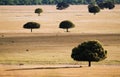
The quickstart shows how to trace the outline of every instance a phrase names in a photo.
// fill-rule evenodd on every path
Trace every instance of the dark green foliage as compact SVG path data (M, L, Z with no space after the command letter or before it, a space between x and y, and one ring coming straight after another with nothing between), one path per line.
M69 4L64 2L59 2L61 3L58 3L56 7L58 10L62 10L69 7Z
M113 2L108 1L106 2L97 3L100 8L102 9L106 8L107 9L113 9L115 6Z
M104 5L104 7L108 9L113 9L115 7L114 3L107 1L109 2L105 2Z
M79 46L74 48L73 47L71 56L74 60L79 61L88 61L89 62L89 66L91 66L91 61L93 61L97 62L103 60L107 57L106 54L107 56L107 51L103 49L102 45L97 41L86 41L88 42L84 42L79 45L77 45Z
M104 8L104 3L97 3L100 9L104 9L105 7Z
M40 28L40 24L35 22L26 22L28 23L24 24L23 28L30 29L31 29L31 33L33 28L34 29Z
M59 26L59 28L66 29L66 32L70 32L67 30L70 28L76 27L75 26L71 21L65 20L66 21L62 21Z
M41 8L36 8L38 9L35 9L35 13L39 14L37 15L40 16L40 13L44 12L43 11Z
M65 2L71 4L88 4L92 2L92 0L0 0L0 5L34 5L45 4L49 5L47 4L58 4L60 2ZM114 3L119 4L120 4L120 0L114 0ZM104 0L95 0L98 2L102 2L106 0ZM111 2L113 2L113 0L108 0Z
M94 15L99 12L100 12L100 8L98 6L91 4L89 5L88 6L88 10L90 13L94 13Z

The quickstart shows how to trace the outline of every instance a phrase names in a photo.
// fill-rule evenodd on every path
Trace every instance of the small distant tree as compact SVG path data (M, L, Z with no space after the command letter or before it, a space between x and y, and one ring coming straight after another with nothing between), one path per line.
M56 7L58 10L62 10L69 7L69 4L65 2L62 2L58 3Z
M90 13L94 13L94 15L99 12L100 12L100 8L98 6L91 4L88 5L88 10Z
M107 56L107 51L105 50L104 49L101 44L97 41L86 41L88 42L84 42L79 45L77 45L79 46L74 48L73 47L71 56L74 60L79 61L88 61L89 63L88 67L89 66L90 67L91 66L91 62L93 61L97 62L105 59L106 58L107 58L106 54Z
M39 14L37 15L40 16L40 13L44 12L43 11L41 8L36 8L38 9L35 9L35 13Z
M40 24L35 22L27 22L27 23L23 25L23 28L27 29L31 29L31 33L32 31L32 29L36 29L40 28Z
M66 21L62 21L59 26L59 28L66 29L66 32L70 32L67 30L70 28L74 28L75 26L71 21L65 20Z

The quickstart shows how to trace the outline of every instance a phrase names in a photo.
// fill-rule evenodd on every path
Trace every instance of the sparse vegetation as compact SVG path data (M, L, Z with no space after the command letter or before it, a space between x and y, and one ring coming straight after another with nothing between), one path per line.
M4 38L4 35L2 33L1 37Z
M32 29L36 29L40 28L40 24L35 22L26 22L28 23L24 24L23 28L30 29L31 29L31 33L32 31Z
M77 45L79 46L74 48L73 47L71 56L74 60L79 61L88 61L89 63L88 67L89 66L90 67L91 66L91 62L94 61L98 62L99 61L103 60L107 57L106 54L107 56L107 51L105 50L104 49L101 44L97 41L86 41L88 42L84 42L79 45Z

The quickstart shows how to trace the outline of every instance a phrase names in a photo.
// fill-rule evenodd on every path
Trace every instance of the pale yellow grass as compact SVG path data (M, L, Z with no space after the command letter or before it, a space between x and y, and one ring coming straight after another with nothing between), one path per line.
M87 40L99 40L102 44L105 49L108 50L108 56L106 60L95 64L99 64L108 65L110 64L115 65L119 65L120 63L120 48L119 50L120 44L120 34L71 34L67 33L63 34L64 33L54 34L48 34L30 33L32 34L26 33L18 33L20 34L14 33L3 33L5 34L0 34L0 35L4 35L4 37L1 37L0 40L0 59L0 63L5 64L17 64L21 63L26 64L84 64L82 63L76 62L71 59L71 56L72 48L83 42Z
M71 5L68 9L62 10L56 10L56 6L54 5L48 6L50 5L45 5L47 6L0 6L0 32L7 32L18 33L25 32L23 33L28 33L31 31L22 28L25 23L30 21L34 21L39 23L41 24L41 28L37 30L33 30L33 32L45 33L61 33L65 32L57 27L59 27L59 23L64 20L69 20L73 22L76 26L74 29L71 29L72 34L73 33L120 33L120 6L118 5L116 5L115 9L111 10L106 9L102 10L101 11L101 12L95 15L88 13L87 5ZM39 16L33 12L37 8L41 8L43 9L43 13Z
M118 5L112 10L108 10L106 9L95 15L88 13L87 6L85 5L75 5L71 6L67 9L63 10L56 10L55 6L53 5L50 6L47 5L43 6L0 6L0 65L0 77L119 77L120 75L120 33L120 5ZM82 42L88 40L99 40L102 44L104 48L108 51L107 59L103 61L96 63L92 63L92 67L91 68L87 67L87 62L77 62L72 60L71 57L72 48L76 46ZM71 20L76 26L75 28L71 29L69 33L65 33L65 31L61 29L57 28L59 27L59 23L64 20ZM33 33L30 32L30 30L23 29L23 25L27 22L30 22L28 21L33 21L37 22L41 24L41 28L36 30L33 30ZM34 69L36 68L50 66L55 67L55 65L58 67L74 65L81 65L84 67L80 68L70 68L50 69ZM34 10L39 7L42 8L44 12L40 15L42 16L36 16L38 15L34 13ZM17 69L15 70L10 70L12 69Z
M41 66L29 66L30 65L24 66L12 66L0 65L0 77L119 77L120 75L120 67L118 66L94 66L90 68L89 67L75 68L67 68L51 69L34 69L36 68L40 68ZM46 66L42 66L43 67L44 67ZM51 67L50 65L49 67Z

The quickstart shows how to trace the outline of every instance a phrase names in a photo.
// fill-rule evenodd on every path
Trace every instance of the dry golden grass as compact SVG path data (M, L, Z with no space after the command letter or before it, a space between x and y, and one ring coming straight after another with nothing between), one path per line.
M120 5L117 5L115 9L111 10L106 9L95 15L88 13L86 5L80 5L76 6L76 5L71 6L67 9L61 11L56 9L54 5L49 6L45 5L46 6L0 6L0 77L119 77L120 75L120 48L119 50L120 44ZM91 68L85 67L87 66L87 62L76 62L72 60L70 56L72 48L76 46L82 42L87 40L98 40L102 43L104 48L109 51L108 52L108 58L103 61L97 63L93 63L92 67ZM71 29L69 33L67 33L63 30L58 28L59 24L59 23L64 20L70 20L77 26L73 29ZM33 33L30 32L30 30L23 29L23 24L30 21L35 21L41 24L41 28L39 29L33 30ZM62 66L76 65L83 65L83 67L81 68L72 68L50 69L33 69L36 68L50 66L55 67L54 65L58 66ZM33 12L38 7L42 8L44 12L39 16ZM24 70L26 67L29 70ZM11 70L12 69L19 69L18 70ZM8 64L10 65L5 65Z
M82 42L88 40L98 40L102 43L104 48L107 50L108 50L108 58L104 61L100 62L100 64L118 64L120 63L119 59L120 59L119 53L120 54L119 50L120 44L120 34L62 34L64 33L60 34L56 35L57 34L41 34L33 33L29 34L23 33L18 35L15 33L5 33L3 38L0 39L0 47L1 51L0 54L1 54L0 59L0 63L5 64L17 64L21 63L28 64L80 64L78 63L73 61L70 56L72 51L72 48L76 46Z
M0 77L82 77L80 76L84 77L82 76L87 77L119 77L120 75L120 67L118 66L94 66L90 68L89 67L75 68L69 68L53 69L35 69L33 68L38 68L42 66L33 66L29 65L25 66L7 66L9 65L5 66L4 64L4 68L1 64L0 69ZM15 70L10 70L13 69Z
M71 29L72 34L73 33L120 33L120 14L119 16L120 11L120 7L118 4L113 10L109 10L107 9L101 10L101 12L95 15L88 13L88 10L86 5L71 5L68 9L64 10L56 10L56 7L53 5L50 6L48 5L44 6L0 6L0 21L1 25L0 28L0 32L4 32L19 33L30 33L30 30L27 30L22 28L25 23L30 21L34 21L39 23L41 24L41 28L37 30L33 30L33 32L42 33L63 33L64 31L58 28L60 22L64 20L69 20L73 22L76 26L74 29ZM39 16L36 14L34 12L35 9L39 7L42 8L44 12Z

